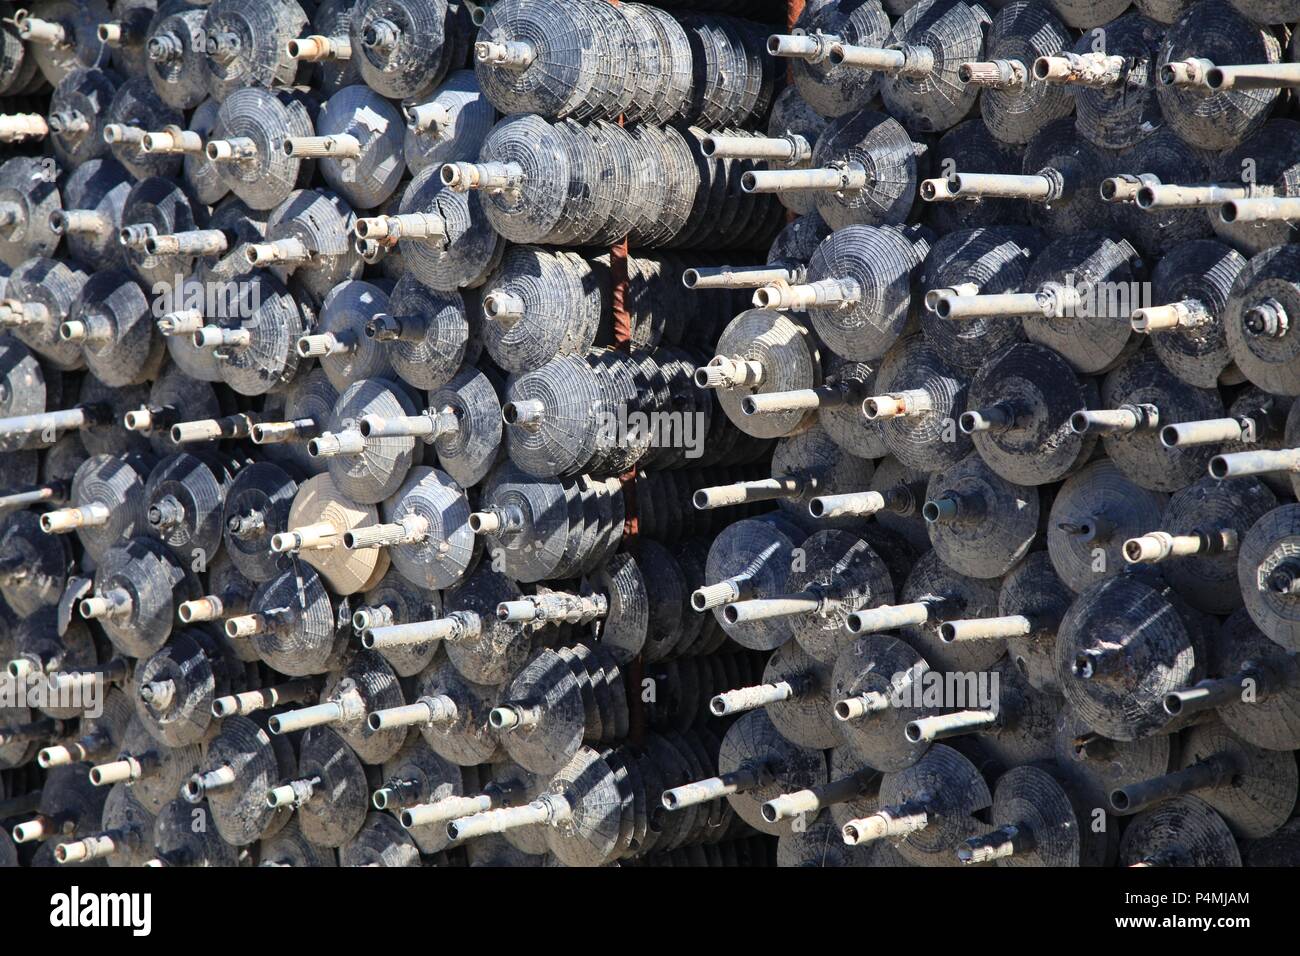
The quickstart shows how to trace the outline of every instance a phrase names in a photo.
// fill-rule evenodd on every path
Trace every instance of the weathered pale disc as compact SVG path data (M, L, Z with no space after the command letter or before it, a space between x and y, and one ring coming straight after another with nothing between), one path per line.
M469 488L481 482L501 455L501 440L503 425L497 387L489 376L477 368L466 366L445 385L429 393L429 407L439 414L447 410L456 417L456 430L438 436L433 443L439 466L463 488Z
M201 28L207 39L209 54L205 61L205 77L208 88L214 98L225 99L241 90L256 87L269 88L294 85L300 64L287 56L284 48L286 39L301 36L308 25L308 16L304 7L294 0L276 0L272 3L252 5L235 0L216 0L208 6ZM212 56L214 43L227 34L233 39L229 55Z
M874 362L884 356L901 334L906 331L910 317L910 296L914 285L921 278L921 266L929 247L914 235L889 226L846 225L822 241L808 262L807 281L811 283L827 280L850 281L857 284L858 296L854 301L841 304L808 307L809 319L821 340L835 353L849 360Z
M512 377L507 386L503 415L506 425L507 451L512 461L527 473L542 477L577 474L589 470L603 430L598 427L597 415L611 413L614 400L603 392L602 385L612 388L607 374L599 375L587 361L576 355L560 355L536 370ZM518 409L540 402L541 414L536 422L526 424L519 420ZM610 372L615 374L625 370L611 367Z
M122 228L151 227L156 234L169 234L203 228L207 221L206 209L198 204L175 180L164 175L146 175L134 183L124 203L121 218ZM194 258L188 255L151 253L144 245L123 243L123 257L129 269L150 289L161 285L164 289L175 284L177 275L187 276L193 268Z
M470 680L484 684L499 684L505 682L525 663L532 649L531 633L517 622L502 621L496 616L499 603L518 599L521 593L515 582L493 569L489 562L484 562L443 598L444 614L467 613L476 616L477 627L473 632L455 640L444 641L442 646L453 665Z
M755 387L719 388L714 390L719 403L733 424L748 434L761 438L774 438L797 433L810 424L816 412L802 409L785 412L745 415L742 410L742 399L750 395L815 388L821 384L821 372L818 353L807 328L781 313L764 309L751 309L743 312L730 322L717 341L716 354L727 359L759 363L763 369L762 381Z
M108 227L85 230L67 230L67 218L61 215L59 227L65 238L67 250L77 261L96 264L102 268L121 267L125 261L118 231L121 227L124 204L134 182L129 173L110 157L96 156L95 158L79 161L63 184L62 195L66 210L93 212L103 216Z
M610 559L588 582L589 587L604 595L609 603L608 611L604 617L592 623L592 628L597 644L624 666L640 653L646 640L649 626L651 597L658 597L651 582L647 580L635 559L629 554L619 554Z
M577 493L574 485L555 479L541 479L528 476L511 462L503 461L487 478L480 495L481 510L518 510L522 520L520 529L493 535L489 544L492 561L500 561L501 572L514 580L527 583L554 577L562 569L571 520L566 498Z
M64 371L84 368L84 357L78 344L60 338L59 331L89 275L77 264L45 257L56 248L53 244L29 252L24 248L7 246L0 234L0 261L13 270L5 280L4 292L7 297L44 307L49 317L47 321L20 325L13 336L39 354L47 366ZM4 172L16 163L11 160L0 168L0 197L15 201L22 179L21 170L15 170L16 181L12 188L13 195L4 195ZM45 207L30 214L48 216L59 207L58 192L50 192L45 200ZM25 226L11 236L17 242L31 230ZM50 233L49 243L56 243L58 237ZM26 168L29 178L33 170Z
M351 347L351 351L319 357L320 365L336 390L342 391L358 379L373 378L392 378L394 374L383 344L365 333L366 323L388 310L388 296L382 288L370 282L350 279L335 285L324 298L318 322L312 330L313 334L331 333Z
M179 333L164 335L171 367L187 378L212 383L223 381L220 369L222 362L215 350L195 346L192 334ZM163 309L179 310L193 308L206 319L205 285L202 279L196 275L182 276L179 285L169 278L158 301ZM167 453L175 449L169 448Z
M302 361L296 350L296 342L306 331L306 296L294 294L271 273L256 272L240 279L241 294L254 306L250 309L240 309L238 315L214 322L222 328L247 330L251 338L247 346L215 349L221 380L240 395L254 396L280 391L292 381L298 373Z
M1133 11L1106 23L1105 54L1124 58L1124 74L1121 82L1098 88L1081 85L1072 89L1075 106L1075 126L1078 133L1100 149L1119 150L1134 146L1150 135L1163 121L1156 90L1160 85L1156 73L1160 50L1165 41L1165 26ZM1087 56L1095 51L1090 33L1075 42L1074 52Z
M464 361L473 362L478 355L479 315L477 303L471 308L462 294L455 290L441 290L422 283L412 271L395 284L389 303L390 310L401 326L401 335L385 342L387 357L400 378L415 389L437 389L448 383Z
M265 227L266 241L298 240L308 252L307 261L271 262L270 269L280 280L310 294L317 303L325 300L333 288L347 279L358 279L365 264L352 239L355 221L353 210L341 196L327 189L300 189L291 193L270 212Z
M454 70L431 96L408 104L408 114L417 105L434 104L447 112L448 123L436 123L426 130L418 130L408 123L405 134L404 151L407 166L414 175L431 166L438 167L445 163L476 161L483 140L498 117L495 107L481 92L475 72L468 70Z
M207 58L203 23L206 11L181 3L164 3L162 11L156 11L157 4L143 0L136 9L149 8L145 17L148 36L129 68L122 63L123 71L129 74L142 73L148 77L155 90L164 101L176 108L188 111L199 105L208 95L205 79ZM125 47L116 47L113 54L120 56ZM150 55L150 50L163 55Z
M1263 25L1262 4L1217 4L1204 6L1176 4L1168 16L1158 16L1150 0L1137 5L1149 16L1172 24L1160 45L1160 66L1198 56L1216 64L1277 62L1283 58L1278 37ZM1213 92L1197 86L1183 86L1158 82L1155 89L1166 126L1178 134L1181 139L1204 150L1220 151L1230 149L1264 125L1280 93L1279 89L1222 89Z
M512 246L480 290L481 298L495 305L506 295L517 296L522 306L522 316L487 312L483 326L484 345L500 367L508 373L522 373L539 367L555 355L569 353L584 354L593 344L602 324L608 324L610 285L593 267L604 267L603 259L593 263L575 254L532 246Z
M797 522L806 522L808 502L813 497L857 492L868 486L873 474L873 463L844 451L821 426L816 424L804 432L778 441L772 457L772 476L779 478L797 478L802 484L802 489L796 494L778 499L779 506Z
M445 0L365 0L354 6L349 25L351 46L364 82L382 95L392 99L426 95L438 84L447 69L442 48L453 41L447 32L452 25ZM376 39L376 31L393 28L392 43L384 44L382 32Z
M957 74L961 63L981 59L984 47L984 33L990 18L982 7L922 0L908 8L894 24L885 45L897 49L915 46L929 49L933 58L933 67L923 76L886 75L881 78L881 97L890 112L901 117L909 129L922 133L945 130L968 115L974 107L979 90L963 83Z
M145 490L147 505L146 517L150 529L182 561L202 560L202 569L214 558L222 542L223 500L227 484L242 463L235 459L225 459L210 455L179 452L160 461L150 474Z
M915 146L899 121L881 112L865 109L839 118L829 123L815 145L812 166L816 168L835 163L861 164L866 170L867 188L815 195L817 211L833 230L856 224L870 225L905 222L916 196L917 160Z
M844 65L835 66L827 60L813 61L792 58L788 62L798 92L811 108L824 116L837 117L867 107L873 103L877 93L878 77L874 72ZM878 2L866 2L859 5L846 5L835 3L811 4L804 8L794 26L795 31L811 34L820 33L837 38L845 44L873 47L884 47L891 23Z
M611 763L590 747L582 747L556 773L549 786L549 792L563 795L571 809L571 814L552 823L545 831L549 850L563 865L588 867L602 865L614 857L619 846L625 810L626 794Z
M42 413L52 406L57 406L63 378L57 370L46 372L36 354L18 339L5 335L0 341L0 416L5 418ZM7 451L20 448L32 449L46 443L39 434L31 435L13 434L0 439L0 449Z
M798 746L824 749L840 745L843 741L832 709L831 690L831 666L810 656L794 641L789 641L772 653L764 669L761 683L772 684L788 682L796 687L796 693L787 699L768 704L765 708L773 725L782 736Z
M196 154L186 154L183 161L183 174L186 185L200 202L214 206L230 194L229 184L218 169L218 164L211 161L204 151ZM212 138L212 130L216 126L220 112L220 104L216 99L208 98L199 103L190 115L188 128L199 134L205 143Z
M334 592L347 595L364 589L368 583L379 579L388 568L389 559L385 549L364 549L350 550L342 546L342 535L347 531L378 523L378 509L373 505L359 505L338 488L330 474L315 475L299 486L288 516L287 528L292 529L319 523L330 523L335 529L334 547L325 550L305 549L298 554L301 560L317 569Z
M105 114L105 125L120 125L149 131L160 130L172 125L184 127L184 112L162 100L146 76L136 75L127 78L116 90ZM173 178L180 172L181 160L177 155L144 152L139 141L124 138L110 144L109 149L116 160L138 180L153 176Z
M773 100L767 128L768 136L775 137L801 136L814 145L827 125L827 119L816 111L805 100L796 87L787 86ZM804 215L814 211L816 207L815 195L792 190L785 194L778 194L778 199L794 215ZM791 168L810 168L811 158ZM791 66L797 70L806 61L791 61ZM875 5L864 3L859 9L865 13ZM879 12L884 23L883 11Z
M305 184L314 169L315 161L288 156L283 149L283 140L289 136L305 137L313 134L311 111L307 98L295 93L270 91L260 86L244 86L217 97L221 104L215 123L208 137L208 142L247 138L253 141L255 152L250 158L213 162L216 172L226 186L253 209L270 210L284 202L295 189Z
M358 156L341 159L330 157L319 160L318 167L321 178L353 206L360 209L374 209L391 196L405 171L403 147L407 136L406 126L396 105L363 85L354 83L337 91L322 105L314 123L316 136L350 135L358 141L360 152Z
M1075 97L1070 87L1034 80L1031 67L1037 58L1061 53L1073 42L1074 36L1057 18L1051 6L1015 1L998 10L987 32L983 61L1010 60L1021 62L1029 75L1028 81L1023 87L1005 90L984 88L979 99L981 115L991 134L1005 143L1023 144L1048 122L1071 114Z
M443 221L447 237L445 243L419 239L401 239L398 244L403 262L414 280L436 289L446 291L480 286L501 259L505 250L505 242L491 225L478 192L458 193L442 185L439 166L429 166L415 175L404 192L398 208L399 214L426 213L439 216Z
M107 65L108 51L99 39L97 29L99 24L113 19L104 0L90 0L86 2L67 0L42 0L33 4L29 15L58 23L65 31L65 44L51 44L35 42L26 44L26 56L32 59L50 84L57 85L74 68Z
M975 286L981 295L1020 292L1033 254L1042 241L1034 230L1004 228L966 228L949 232L930 248L919 283L926 291L951 288L969 284ZM954 320L926 308L920 315L921 326L928 342L954 367L973 373L1002 349L1024 339L1020 318L1015 316L985 317L980 315Z

